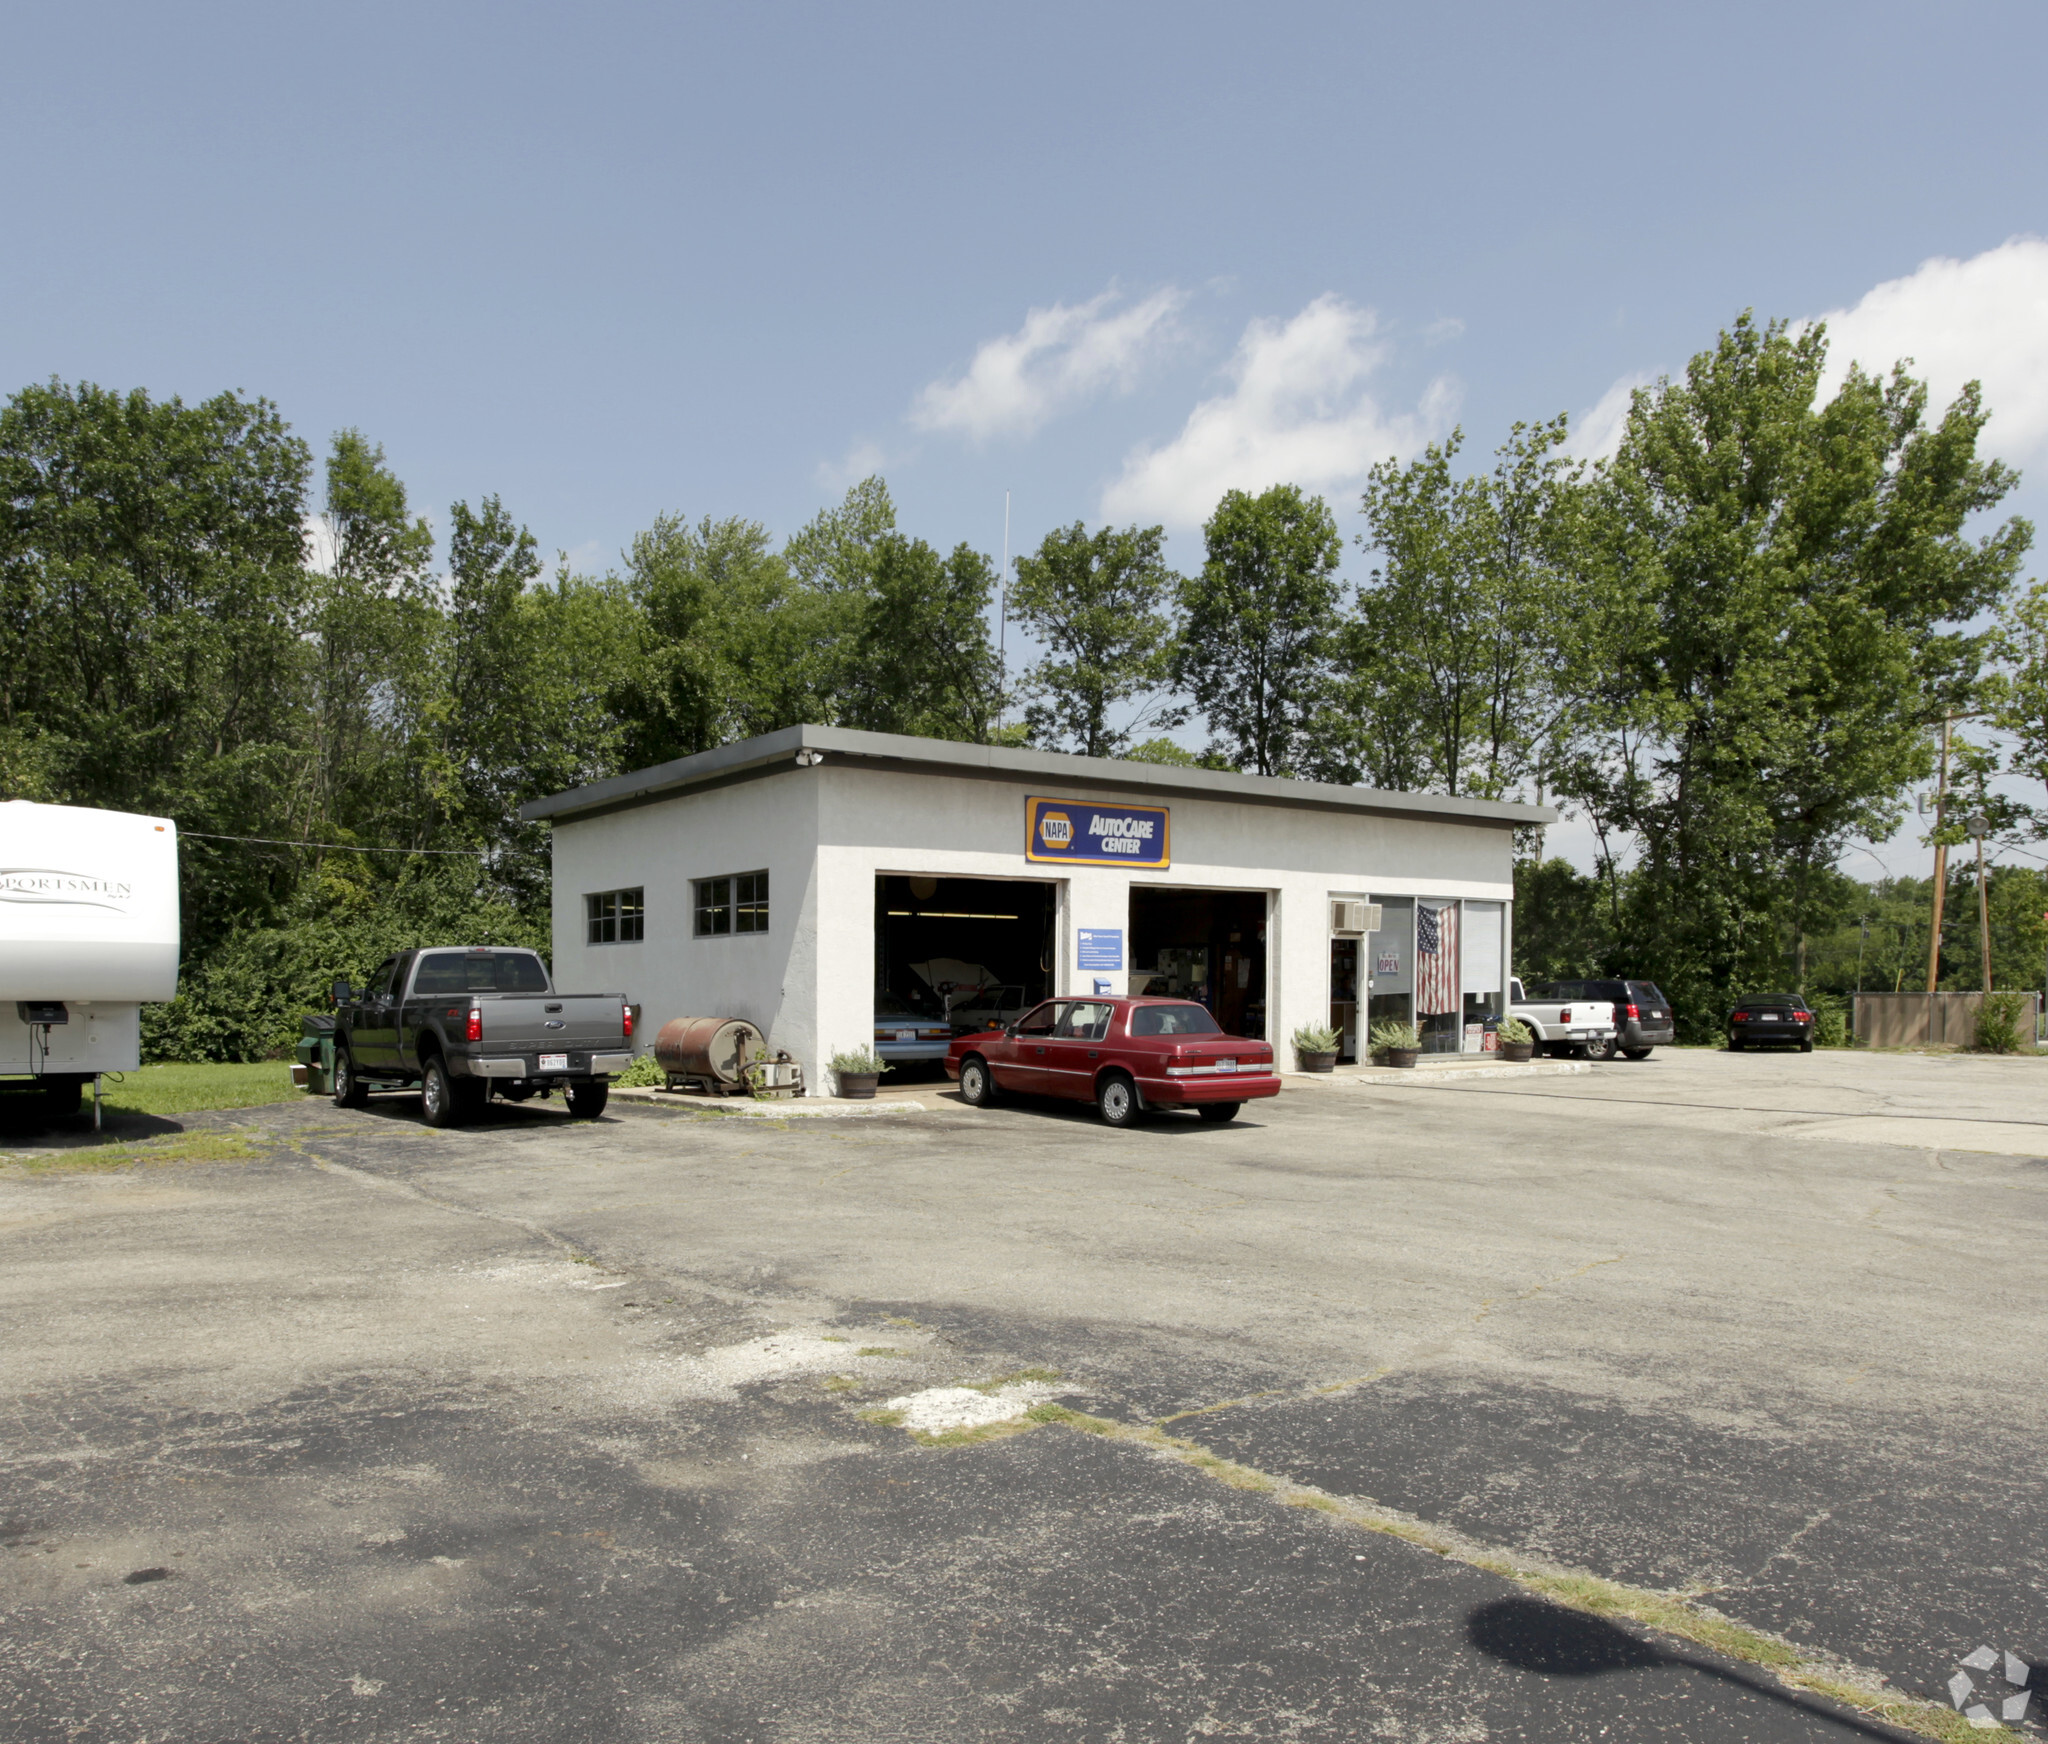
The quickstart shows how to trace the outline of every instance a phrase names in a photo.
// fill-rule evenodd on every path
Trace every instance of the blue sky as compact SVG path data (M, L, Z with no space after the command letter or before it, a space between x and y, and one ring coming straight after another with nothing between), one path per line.
M1981 373L1997 415L1990 445L2030 471L2019 510L2048 508L2048 273L2048 136L2038 108L2048 17L2038 5L1404 6L1148 6L7 6L9 245L0 252L0 382L61 377L198 397L227 386L270 396L315 447L349 424L379 439L425 509L496 491L547 547L597 569L658 512L746 514L786 533L870 465L887 474L909 531L996 551L1011 489L1015 548L1074 518L1166 520L1185 565L1215 490L1291 476L1328 493L1349 535L1363 468L1461 422L1482 455L1514 418L1596 412L1631 381L1679 366L1742 308L1801 318L1835 312L1869 362L1913 352L1941 389Z

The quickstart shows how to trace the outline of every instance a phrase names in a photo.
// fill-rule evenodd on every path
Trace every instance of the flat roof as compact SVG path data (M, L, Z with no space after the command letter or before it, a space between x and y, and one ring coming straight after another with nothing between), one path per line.
M791 764L799 750L819 753L830 761L924 775L996 780L1052 788L1083 785L1159 795L1320 810L1333 810L1505 827L1554 824L1560 815L1553 806L1372 789L1206 769L802 724L525 803L518 814L524 819L567 821L682 796L692 790L762 777Z

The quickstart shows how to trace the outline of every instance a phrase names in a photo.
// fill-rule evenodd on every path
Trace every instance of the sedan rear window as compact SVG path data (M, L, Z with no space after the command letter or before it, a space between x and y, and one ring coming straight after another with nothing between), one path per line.
M547 973L536 954L524 951L450 951L427 952L420 962L413 984L414 995L431 996L460 993L545 993L551 991Z
M1181 1035L1210 1035L1222 1033L1221 1028L1206 1008L1191 1003L1185 1004L1139 1006L1132 1010L1128 1033L1134 1037Z

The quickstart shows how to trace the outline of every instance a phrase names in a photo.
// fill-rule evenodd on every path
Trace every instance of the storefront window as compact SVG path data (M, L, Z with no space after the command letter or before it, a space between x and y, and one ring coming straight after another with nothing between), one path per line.
M1466 901L1462 906L1462 933L1463 1049L1467 1052L1483 1052L1486 1020L1505 1015L1503 959L1505 938L1505 905L1498 902Z
M1404 1024L1413 1022L1413 954L1414 900L1406 897L1378 897L1382 912L1381 927L1366 939L1367 1011L1367 1037L1373 1025L1389 1021Z

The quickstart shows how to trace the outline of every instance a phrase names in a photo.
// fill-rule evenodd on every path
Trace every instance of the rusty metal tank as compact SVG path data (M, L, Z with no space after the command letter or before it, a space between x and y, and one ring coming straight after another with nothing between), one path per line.
M722 1086L738 1086L742 1083L741 1066L748 1058L759 1056L765 1049L765 1038L758 1028L745 1020L716 1017L680 1017L665 1025L655 1040L654 1054L658 1064L673 1077L686 1077Z

